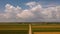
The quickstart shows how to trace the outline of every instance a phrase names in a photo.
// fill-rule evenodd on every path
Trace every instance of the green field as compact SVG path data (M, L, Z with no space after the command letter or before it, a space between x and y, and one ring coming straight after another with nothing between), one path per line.
M29 32L29 25L27 24L0 24L0 33L3 34L28 34ZM60 25L58 24L32 24L32 32L60 32Z
M28 31L26 30L0 30L0 34L28 34Z
M28 34L28 24L0 24L0 34Z

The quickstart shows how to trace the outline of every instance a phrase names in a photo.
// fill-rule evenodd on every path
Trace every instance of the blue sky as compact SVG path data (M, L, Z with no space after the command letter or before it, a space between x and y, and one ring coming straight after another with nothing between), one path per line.
M11 4L12 5L17 6L17 5L22 7L23 9L24 7L23 8L24 5L25 3L30 2L34 2L32 1L39 2L43 5L54 4L60 5L58 4L60 4L60 0L0 0L0 10L3 10L5 5L7 4ZM25 7L26 7L26 6L25 5Z
M59 6L60 6L60 0L0 0L0 13L2 12L2 14L0 14L0 16L2 20L0 20L0 21L5 21L5 20L2 19L6 19L6 22L8 20L8 21L11 21L11 20L14 21L14 20L16 21L17 20L19 21L19 20L21 21L24 22L25 20L27 23L28 21L45 21L45 20L48 21L49 18L49 21L51 21L50 18L51 17L51 19L53 18L54 19L54 16L51 15L52 12L53 12L53 10L56 10L56 8L59 16L58 18L57 13L56 13L56 18L55 18L56 20L60 20L58 19L60 17L60 15L59 15L59 10L56 7L59 7L60 8ZM50 14L48 14L49 11L51 12ZM6 9L8 12L5 12ZM34 6L34 7L31 7L31 6ZM56 11L53 14L55 14ZM16 14L18 17L16 17ZM41 19L44 19L44 20L41 20ZM55 21L55 20L52 20L52 21ZM28 4L27 6L26 4ZM32 3L33 5L31 5ZM42 18L42 16L44 17ZM13 19L11 19L12 17ZM38 12L39 9L39 12ZM32 12L35 11L35 12ZM7 6L5 7L5 6ZM8 7L8 6L10 6ZM17 7L17 6L19 6ZM51 7L53 7L51 8ZM54 8L52 9L52 8ZM27 11L25 12L25 11ZM42 11L40 12L40 11ZM24 15L24 14L26 14ZM26 17L26 16L28 16ZM8 18L8 17L10 17ZM18 18L18 17L20 17ZM35 3L35 4L34 4ZM30 5L29 4L30 4ZM21 8L21 9L20 8ZM49 9L49 10L48 9ZM48 11L47 10L48 10ZM51 11L50 10L51 10ZM10 12L9 12L10 11ZM5 13L4 12L5 12ZM39 15L40 15L40 16ZM52 17L51 16L52 16ZM5 18L6 17L6 18ZM16 18L17 18L17 19ZM47 19L47 20L46 19Z

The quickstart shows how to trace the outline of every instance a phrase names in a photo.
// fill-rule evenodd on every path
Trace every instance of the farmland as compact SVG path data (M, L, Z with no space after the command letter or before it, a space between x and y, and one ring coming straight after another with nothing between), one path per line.
M0 24L0 33L3 34L28 34L29 32L28 33L29 29L29 25L27 24ZM33 34L38 34L36 33L40 34L38 33L42 34L43 32L47 34L48 33L53 33L51 32L55 33L53 32L60 33L60 24L32 24L32 30Z
M34 34L60 34L60 32L34 32Z

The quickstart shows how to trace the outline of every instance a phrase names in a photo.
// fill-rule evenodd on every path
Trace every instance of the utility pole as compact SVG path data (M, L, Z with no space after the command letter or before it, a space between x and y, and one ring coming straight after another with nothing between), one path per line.
M29 24L29 34L32 34L32 24Z

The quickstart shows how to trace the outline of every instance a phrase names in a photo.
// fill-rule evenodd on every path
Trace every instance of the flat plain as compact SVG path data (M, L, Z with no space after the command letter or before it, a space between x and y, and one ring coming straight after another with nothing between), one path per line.
M0 33L3 34L28 34L29 32L29 24L0 24ZM60 24L32 24L31 27L32 25L32 30L33 34L50 34L48 33L53 34L59 34L60 32Z

